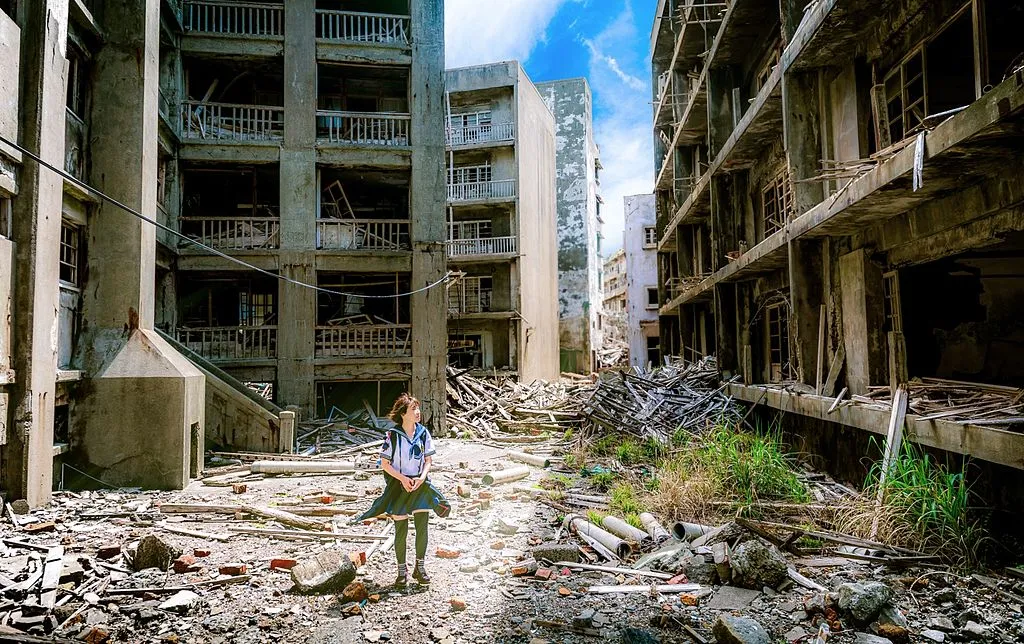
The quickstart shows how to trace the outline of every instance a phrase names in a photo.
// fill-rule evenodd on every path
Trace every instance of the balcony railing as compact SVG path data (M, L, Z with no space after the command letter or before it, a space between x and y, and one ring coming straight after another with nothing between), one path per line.
M280 219L275 217L188 217L181 220L183 232L207 245L220 250L232 250L277 249L280 244Z
M185 0L183 10L183 26L186 32L221 35L265 37L279 37L284 35L284 4L234 2L201 0Z
M355 325L346 327L320 326L316 327L316 358L381 358L412 357L411 325Z
M465 277L448 291L449 300L448 307L450 313L466 314L490 312L492 309L493 289L489 287L481 287L481 279L477 277Z
M410 145L409 134L411 118L410 114L394 113L354 112L318 110L317 115L318 138L334 143L406 147Z
M448 240L447 245L449 257L462 256L504 254L511 254L516 253L517 245L515 236L505 236L488 238Z
M217 361L235 361L271 359L277 356L277 326L244 327L234 326L232 327L210 327L178 328L177 333L177 340L190 349L210 360Z
M192 101L184 101L181 107L181 138L245 141L277 141L283 139L284 107L215 103Z
M448 201L453 202L505 198L515 197L515 180L501 180L452 184L448 186Z
M449 128L447 132L447 144L453 146L492 142L513 141L515 137L515 127L513 123L503 123Z
M360 220L318 219L317 224L317 248L327 250L406 250L411 249L409 237L409 220L394 219L378 220Z
M409 45L409 16L328 10L317 10L316 33L317 38L336 41Z

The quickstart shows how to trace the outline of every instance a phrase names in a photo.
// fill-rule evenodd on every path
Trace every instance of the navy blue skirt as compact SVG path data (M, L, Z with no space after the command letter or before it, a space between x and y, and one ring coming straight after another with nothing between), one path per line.
M451 508L444 496L428 479L418 488L412 492L406 492L399 480L385 473L386 485L384 491L374 502L368 510L354 520L359 521L385 516L407 516L417 511L432 510L440 517L446 517L450 512Z

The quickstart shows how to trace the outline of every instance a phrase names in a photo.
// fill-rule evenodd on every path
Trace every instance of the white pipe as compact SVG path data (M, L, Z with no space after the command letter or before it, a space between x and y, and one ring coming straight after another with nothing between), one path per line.
M351 472L355 471L355 463L347 461L256 461L250 465L250 473L277 474L302 473L318 473Z
M616 535L624 539L638 543L649 540L650 536L645 532L614 516L608 515L603 518L602 523L604 528Z
M530 474L530 469L524 465L506 469L493 471L483 477L482 481L484 485L493 485L517 480L527 478Z
M664 528L653 514L649 513L641 513L639 517L649 536L656 542L660 544L671 538L671 534Z

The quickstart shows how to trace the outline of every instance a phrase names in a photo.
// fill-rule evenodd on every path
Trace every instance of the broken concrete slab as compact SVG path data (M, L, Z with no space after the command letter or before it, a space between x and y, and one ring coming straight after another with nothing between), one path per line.
M712 631L718 644L771 644L771 639L768 633L757 621L750 618L727 615L720 615L714 625Z
M291 575L296 591L303 594L340 592L356 577L356 570L349 557L336 550L330 549L318 553L312 557L301 561L291 569Z
M166 600L159 605L159 609L161 610L179 613L186 613L200 601L200 596L194 592L187 590L182 590L177 593Z
M553 562L567 562L578 563L580 559L579 548L576 544L561 544L554 542L547 542L535 547L531 550L534 560L545 560Z
M730 522L714 529L691 542L691 547L695 549L703 546L712 547L717 543L724 542L729 543L732 547L746 533L745 529L734 522Z
M741 610L747 607L757 598L762 594L760 590L752 590L738 587L728 586L723 586L717 590L711 600L706 604L706 608L713 610Z

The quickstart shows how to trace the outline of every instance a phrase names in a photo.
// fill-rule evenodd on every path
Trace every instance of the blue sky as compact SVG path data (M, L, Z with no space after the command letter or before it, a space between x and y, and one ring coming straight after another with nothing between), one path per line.
M651 192L654 178L652 145L649 37L657 0L446 0L446 57L449 68L518 59L535 82L582 76L589 80L594 98L595 134L604 168L601 177L605 243L601 251L607 256L622 245L623 196Z

